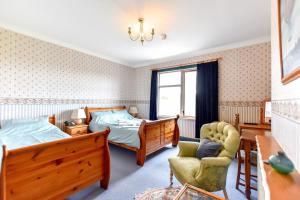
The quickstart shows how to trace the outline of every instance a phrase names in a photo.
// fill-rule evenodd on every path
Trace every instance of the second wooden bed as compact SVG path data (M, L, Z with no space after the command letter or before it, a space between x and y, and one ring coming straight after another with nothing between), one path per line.
M126 149L136 152L136 161L138 165L143 166L146 158L149 154L153 153L171 143L175 147L177 146L179 139L179 129L177 123L179 116L176 117L163 119L153 121L149 121L143 120L140 126L138 131L140 142L140 148L131 147L125 144L120 143L116 143L110 140L109 143L113 144ZM120 110L124 110L127 108L124 106L117 106L115 107L86 107L85 110L87 118L86 119L86 123L89 124L92 119L91 112L107 111Z

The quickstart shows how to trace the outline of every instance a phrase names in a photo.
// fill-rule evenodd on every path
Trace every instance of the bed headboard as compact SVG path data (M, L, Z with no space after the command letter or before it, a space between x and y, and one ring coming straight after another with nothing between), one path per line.
M56 121L55 115L51 115L50 117L49 115L49 121L48 119L49 123L50 123L54 125L55 125Z
M120 110L125 110L126 108L126 106L116 106L114 107L85 107L86 119L86 124L89 124L92 119L91 113L93 112L104 111Z

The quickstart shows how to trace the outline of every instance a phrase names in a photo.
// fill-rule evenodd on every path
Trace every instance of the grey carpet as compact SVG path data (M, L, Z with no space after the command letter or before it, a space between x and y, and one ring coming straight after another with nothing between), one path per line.
M91 186L69 197L68 200L79 200L83 199L88 200L132 200L136 194L140 193L149 188L156 188L167 187L169 184L169 168L167 159L172 156L176 156L178 152L178 148L174 148L169 146L148 157L143 168L136 165L135 157L134 153L114 146L110 146L111 162L111 176L109 188L107 190L103 190L98 183ZM246 199L244 195L243 187L240 187L240 191L235 189L237 166L236 160L234 160L231 165L228 171L227 182L227 191L230 200L241 200ZM257 195L256 191L251 191L251 199L257 199ZM181 185L174 177L174 186ZM222 192L216 192L220 196L224 197Z

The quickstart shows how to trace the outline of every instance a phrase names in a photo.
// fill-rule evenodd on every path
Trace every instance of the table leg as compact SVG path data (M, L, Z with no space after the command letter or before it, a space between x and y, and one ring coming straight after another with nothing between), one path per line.
M251 191L250 186L251 170L251 165L250 161L251 163L250 157L251 149L251 145L249 141L245 140L244 143L245 159L245 190L246 196L249 200L250 198Z

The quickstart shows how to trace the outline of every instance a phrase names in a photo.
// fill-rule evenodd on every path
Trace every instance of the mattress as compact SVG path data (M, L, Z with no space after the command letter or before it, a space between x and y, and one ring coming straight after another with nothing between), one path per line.
M109 140L113 142L125 144L131 147L140 148L140 139L138 133L139 128L142 121L141 119L135 119L137 118L129 119L125 119L109 121L110 122L100 119L102 118L95 118L90 122L89 127L90 131L95 132L102 131L106 129L108 127L110 128L110 132L108 137L108 141Z

